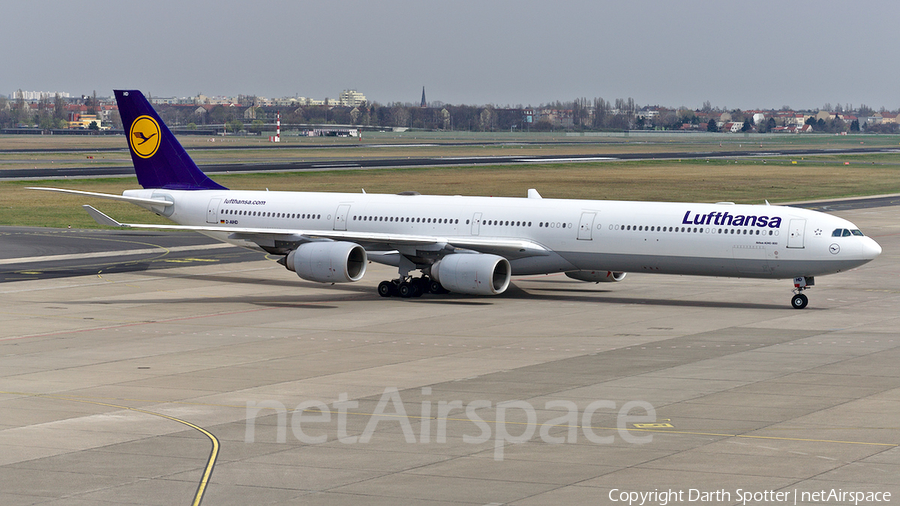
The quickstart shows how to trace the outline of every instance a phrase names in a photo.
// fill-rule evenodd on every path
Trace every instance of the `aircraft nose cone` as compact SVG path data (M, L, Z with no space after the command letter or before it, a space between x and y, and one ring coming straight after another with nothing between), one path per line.
M877 242L870 238L866 237L863 246L863 256L870 260L874 259L882 253L882 248Z

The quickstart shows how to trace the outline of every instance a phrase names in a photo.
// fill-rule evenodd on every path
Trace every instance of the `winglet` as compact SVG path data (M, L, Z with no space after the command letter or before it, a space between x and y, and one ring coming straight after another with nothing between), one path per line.
M127 227L127 226L113 219L102 212L93 207L89 205L84 205L82 206L98 224L106 226L119 227Z

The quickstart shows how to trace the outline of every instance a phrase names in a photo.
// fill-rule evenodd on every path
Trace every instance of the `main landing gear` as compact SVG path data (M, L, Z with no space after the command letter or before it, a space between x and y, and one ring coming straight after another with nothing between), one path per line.
M794 294L791 300L791 304L794 309L804 309L808 304L808 297L801 292L808 289L815 285L814 277L799 277L794 279Z
M418 297L426 293L439 294L443 294L450 293L440 283L427 276L423 276L418 278L409 277L387 281L383 281L377 286L378 294L384 297L398 296L404 298Z

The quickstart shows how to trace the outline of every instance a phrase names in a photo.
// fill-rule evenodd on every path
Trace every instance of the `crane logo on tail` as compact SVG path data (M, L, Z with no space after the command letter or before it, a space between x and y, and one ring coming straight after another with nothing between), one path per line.
M133 152L138 156L145 159L153 156L159 148L160 142L160 128L156 120L146 115L140 116L132 123L129 134L129 143Z

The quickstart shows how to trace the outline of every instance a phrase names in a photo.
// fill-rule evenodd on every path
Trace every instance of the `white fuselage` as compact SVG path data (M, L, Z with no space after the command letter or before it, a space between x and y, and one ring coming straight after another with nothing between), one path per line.
M750 205L573 200L559 199L287 192L223 190L180 191L158 190L132 190L124 195L174 201L175 206L151 209L181 225L301 231L305 233L338 231L451 238L524 239L543 246L549 253L509 259L513 275L589 270L764 278L788 278L836 273L864 264L882 252L876 241L862 235L851 222L828 214L793 207ZM227 232L206 231L210 235L239 245L257 247ZM850 235L834 231L854 231Z

